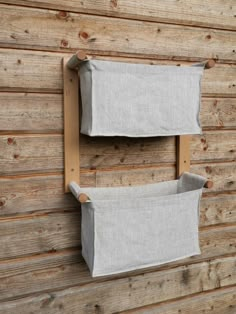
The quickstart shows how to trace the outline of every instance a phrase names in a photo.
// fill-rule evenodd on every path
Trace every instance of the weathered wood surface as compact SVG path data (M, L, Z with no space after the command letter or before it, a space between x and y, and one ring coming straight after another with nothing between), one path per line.
M12 174L19 172L25 172L25 173L33 171L43 172L53 170L51 169L59 170L63 170L63 148L62 135L39 135L11 136L5 135L0 137L0 170L1 168L0 176L7 173Z
M2 92L0 95L0 121L1 131L16 132L63 132L63 121L62 112L63 104L62 95L56 94L28 93L12 93ZM202 100L200 116L201 123L204 130L209 129L230 129L235 128L236 120L236 98L207 98L203 97Z
M199 263L187 266L181 266L173 269L142 274L132 277L124 278L97 283L91 283L66 289L61 291L54 291L20 299L1 303L0 313L9 314L17 312L26 314L31 313L45 313L49 314L60 313L66 314L69 313L104 313L108 314L164 301L204 291L208 291L217 288L235 284L236 280L235 265L235 256L209 262ZM57 270L57 276L62 277L65 269Z
M64 194L63 183L63 179L62 175L50 175L46 176L26 177L18 177L0 178L0 215L5 216L41 211L54 211L54 209L79 208L79 204L71 194ZM236 194L224 195L213 195L210 197L204 197L201 202L201 213L200 218L201 226L215 224L231 223L236 222Z
M204 226L216 224L227 223L232 223L236 222L236 195L232 194L228 195L220 195L217 197L203 197L200 204L201 208L200 209L200 226Z
M92 183L92 175L94 178L94 182L93 186L120 186L139 185L163 181L171 180L175 179L176 170L174 166L165 166L159 167L146 167L123 169L110 170L112 169L106 171L98 170L94 174L91 170L86 178L81 178L81 186L83 182L87 186L86 181L89 177L91 178L90 183ZM236 187L236 167L235 162L230 162L228 163L219 163L199 164L191 165L190 170L192 172L204 176L208 179L214 182L213 188L207 191L208 193L228 191L235 191Z
M28 176L18 177L0 178L0 215L11 215L15 214L41 210L49 210L69 208L71 207L76 208L79 204L71 194L64 194L63 176L61 174L55 175L27 177Z
M67 50L86 49L90 51L99 51L116 55L120 53L127 54L131 54L144 55L156 58L156 55L170 59L174 58L179 59L195 60L202 59L215 58L220 61L235 62L236 58L235 48L236 42L236 33L232 31L200 28L167 24L145 22L141 21L112 18L70 13L65 18L64 14L60 15L58 11L28 8L16 6L9 6L0 4L0 28L5 30L0 35L0 46L5 47L35 49L44 50Z
M71 54L67 54L47 52L35 52L23 50L5 49L0 49L0 91L21 91L52 92L57 93L62 91L62 72L61 59L65 56L71 56ZM221 96L236 96L236 65L217 64L214 68L205 71L202 80L202 91L203 95L220 97ZM172 61L154 60L131 58L123 58L108 56L110 57L101 57L98 59L125 61L137 63L179 65L177 64L190 65L191 63ZM158 60L158 55L154 57Z
M207 98L203 98L202 101L200 113L200 120L203 128L222 128L220 129L229 128L235 128L236 122L236 99L234 98Z
M219 0L215 1L213 6L211 0L207 0L199 5L199 1L194 0L188 1L178 1L178 2L159 0L148 0L138 3L134 0L120 0L112 1L92 0L88 1L62 0L59 2L56 0L6 0L0 2L5 3L36 7L55 9L81 13L120 17L130 19L134 19L177 24L200 26L234 30L236 29L235 12L236 12L235 3L233 0ZM64 16L66 19L66 12Z
M91 138L81 135L80 156L81 168L95 170L99 170L114 167L120 167L149 166L158 165L166 163L175 163L176 158L175 137L166 137L141 139L130 139L117 137L105 138ZM34 172L43 172L64 170L63 159L63 136L59 134L41 134L29 135L31 134L19 135L0 135L0 175ZM208 131L200 136L193 136L190 146L191 148L191 163L215 161L235 161L236 157L235 143L236 139L236 131L220 131L216 132Z
M48 289L54 289L76 285L79 285L94 281L91 277L79 250L68 250L66 251L45 254L41 254L37 256L27 257L9 260L0 262L0 302L4 299L28 294L47 290ZM27 285L25 284L25 280L27 280Z
M213 291L202 293L186 298L186 297L170 302L164 304L151 306L134 310L125 311L119 312L125 314L180 314L213 314L234 314L236 311L236 286L232 286L234 287L217 289Z
M86 265L82 257L80 249L72 248L74 249L66 249L58 251L53 251L36 255L26 256L5 260L0 261L0 279L11 277L16 277L20 278L20 275L24 276L24 274L38 272L53 268L57 268L63 265L64 266L72 264L81 264L79 267L84 267L81 265ZM86 269L86 273L88 267L84 266ZM47 281L47 278L44 279Z
M190 314L216 313L235 314L235 287L221 288L236 284L235 264L236 260L236 198L235 139L236 77L235 54L236 32L235 6L233 0L216 0L213 6L210 0L199 5L199 0L177 1L148 0L138 4L133 0L90 1L6 0L1 2L12 6L1 5L0 60L0 229L0 300L13 300L1 303L0 312L5 314L24 313L60 314L87 313L113 313L141 307L144 314L150 309L162 314ZM157 267L136 271L107 278L92 280L80 253L80 214L79 205L71 194L65 195L63 189L63 106L62 95L63 89L61 59L68 56L79 48L102 59L154 64L191 65L193 61L215 58L218 62L214 68L203 73L201 119L205 134L193 138L191 145L192 162L191 171L205 176L214 182L213 189L205 191L200 206L200 239L202 255ZM90 139L81 135L82 186L115 186L143 184L175 179L175 138L138 140L130 139ZM143 307L155 303L155 308ZM113 16L112 18L97 15Z
M80 211L75 211L73 212L64 212L37 214L39 215L25 217L6 219L0 220L1 240L1 246L0 259L24 255L63 249L69 247L77 247L80 243Z
M2 92L0 95L0 131L14 131L43 132L62 132L63 126L63 120L62 113L63 115L62 104L62 95L54 94L23 93L6 93Z
M203 162L209 161L214 162L215 160L222 161L226 160L229 161L236 161L236 151L235 147L236 139L236 132L232 131L218 132L211 132L206 132L202 134L204 135L198 136L192 136L190 147L191 153L191 162L196 162L200 160ZM227 138L227 141L224 140ZM220 142L222 145L221 147ZM225 145L222 144L225 143ZM236 118L236 113L235 116ZM217 160L216 158L217 155Z
M30 91L45 92L52 91L55 93L62 93L62 70L61 63L62 55L47 52L43 53L27 51L2 49L0 52L0 91L6 90L11 92L14 91Z
M42 213L35 215L22 216L15 218L2 218L0 221L1 236L0 241L1 244L0 259L13 257L30 254L34 254L47 251L64 249L68 247L76 247L80 245L80 210L62 212ZM203 228L200 235L200 240L202 251L200 258L205 258L232 253L236 252L236 230L235 225L224 226L226 227L217 227Z
M154 267L138 270L123 274L119 274L107 277L103 277L92 279L90 275L87 267L83 259L79 250L73 249L68 249L66 250L58 251L31 256L20 257L13 259L0 261L0 289L1 293L0 298L1 300L12 297L25 295L32 293L39 292L40 290L59 289L76 285L84 285L85 283L115 279L139 275L141 273L160 272L172 269L179 266L185 266L189 265L194 261L192 259L188 259ZM193 263L198 263L208 261L207 259L201 258L197 258ZM26 286L23 278L27 278L28 283ZM229 258L235 257L235 254Z

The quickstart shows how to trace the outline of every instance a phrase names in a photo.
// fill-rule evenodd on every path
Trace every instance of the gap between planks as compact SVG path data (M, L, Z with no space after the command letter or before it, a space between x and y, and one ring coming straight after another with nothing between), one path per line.
M129 53L115 52L107 50L101 51L96 50L86 49L86 53L90 55L97 55L107 57L119 57L137 59L160 60L161 61L173 61L186 62L199 63L206 60L206 58L198 57L187 57L189 58L178 56L171 56L167 59L166 55L158 55L158 59L155 54L141 54ZM30 46L30 47L22 45L18 45L0 44L0 49L4 48L7 49L23 50L28 51L47 52L54 53L52 52L59 53L75 53L78 48L74 49L66 48L57 48L49 49L45 47L41 46ZM236 65L235 61L227 59L217 59L217 64L228 65Z
M1 223L17 221L34 220L37 218L52 216L60 214L73 213L78 213L80 210L80 208L76 208L72 207L67 209L49 210L43 212L41 211L35 212L29 213L31 214L26 213L15 216L0 216L0 225ZM222 229L234 227L234 225L236 229L236 224L235 222L233 223L222 223L204 226L199 226L199 231L217 230L217 231ZM79 207L79 202L78 205Z
M157 61L170 62L194 63L199 63L207 60L206 58L200 57L189 57L173 56L167 57L166 55L146 54L142 54L122 52L117 52L106 50L102 50L80 49L80 51L85 51L87 55L93 56L99 59L106 58L121 58L143 60L150 60L150 62L153 60ZM48 47L35 46L35 48L22 45L14 45L0 44L0 50L8 50L25 51L29 52L30 51L39 53L43 53L47 52L51 54L65 54L65 58L66 57L77 52L78 48L58 48L48 49ZM236 65L236 61L227 59L215 59L213 58L216 62L217 65L230 65L228 66ZM56 90L55 89L56 93L61 93L61 90ZM38 93L38 89L34 89L34 92ZM9 91L5 88L7 90L1 89L0 91Z
M37 136L41 137L49 135L49 136L53 136L64 135L64 128L56 130L46 130L48 129L42 130L33 130L33 131L29 129L30 130L0 130L0 137L1 135L8 136L23 136L28 137L37 135ZM236 126L234 127L219 127L213 126L215 127L204 127L202 128L203 132L201 135L203 136L205 134L215 132L219 132L230 131L235 132L236 130ZM195 134L191 136L200 136L199 134ZM158 138L158 136L155 137Z
M166 168L171 168L176 166L176 163L170 163L166 162L168 163L162 163L146 165L132 166L125 166L121 165L104 168L95 169L85 168L80 168L80 174L84 174L84 175L88 174L105 173L109 173L119 171L129 171L131 170L136 171L146 169L150 170L152 169L154 170ZM64 174L64 170L62 169L50 169L50 170L42 172L42 170L36 171L38 170L32 171L17 171L14 173L9 174L3 173L5 174L0 175L0 179L12 179L25 178L38 177L56 175L60 175ZM214 160L210 162L211 165L224 164L234 164L235 160ZM209 162L204 161L199 161L193 162L192 160L191 165L191 166L202 165L209 165ZM223 193L227 193L227 189L226 191L222 191Z

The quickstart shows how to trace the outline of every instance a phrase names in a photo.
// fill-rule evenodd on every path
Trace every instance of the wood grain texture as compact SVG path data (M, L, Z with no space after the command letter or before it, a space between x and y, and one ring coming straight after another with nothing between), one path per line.
M0 259L5 259L23 255L41 253L54 250L58 250L72 247L76 247L80 245L80 211L72 211L49 213L43 213L35 215L22 216L17 218L2 218L0 221L1 236L0 241L1 246ZM208 258L232 253L236 253L236 230L235 226L228 226L203 229L200 234L200 240L202 255L191 259L191 261L201 258Z
M42 53L25 51L15 50L8 50L2 49L0 52L0 90L14 91L41 91L39 92L52 91L58 93L62 93L62 73L61 60L62 56L55 53Z
M0 211L1 215L11 215L15 213L21 213L42 210L51 210L55 208L68 208L77 206L76 200L70 195L63 195L63 176L54 174L56 175L47 175L19 177L11 176L13 177L0 178ZM133 168L124 170L90 171L81 171L81 186L118 186L139 185L163 181L172 180L175 178L175 166L170 167L163 167ZM216 192L226 192L235 191L235 172L235 163L222 163L194 165L191 167L191 171L206 177L214 182L214 187L206 192L214 196ZM235 210L233 203L232 194L228 195L230 205L227 212L229 216L231 206ZM223 210L224 213L224 208L218 208L218 210Z
M58 11L54 11L21 7L17 6L9 6L0 4L0 28L6 30L0 34L0 47L23 48L41 50L52 50L50 51L85 49L89 51L95 51L108 52L116 55L121 53L126 54L146 55L156 59L156 55L171 59L174 57L177 59L194 60L214 58L223 62L233 63L236 59L236 55L234 51L236 43L236 36L235 32L175 25L139 21L96 16L70 13L66 17L60 15Z
M80 243L80 212L63 212L43 214L34 216L23 217L16 219L4 219L0 221L1 239L1 246L0 259L5 259L11 257L57 250L69 247L77 247Z
M181 266L173 269L142 274L137 276L124 278L97 283L91 283L84 285L74 287L59 291L54 291L16 300L1 303L0 313L11 314L17 311L25 314L37 312L51 314L58 313L105 313L107 314L164 301L209 290L234 284L236 280L235 266L235 257L231 257L187 266ZM63 270L57 271L58 277L63 277Z
M79 250L66 249L68 250L57 251L31 256L22 257L9 260L4 260L0 261L0 290L1 292L0 299L3 300L7 298L17 297L28 294L48 290L59 289L76 285L83 285L90 282L97 282L107 280L111 280L126 277L133 277L138 275L141 273L143 274L157 272L155 271L168 273L172 269L184 265L183 261L179 261L165 265L133 271L126 274L119 274L107 277L91 278L87 267L83 259ZM189 260L184 260L186 267L191 263L191 259ZM207 260L201 259L195 262L199 263L208 262ZM26 286L23 278L27 278L28 283ZM223 258L214 258L217 259L230 259L225 257ZM234 255L229 258L231 259L236 256Z
M62 135L27 135L23 136L17 135L12 137L12 136L5 135L0 137L0 166L1 170L0 175L8 173L11 175L20 171L25 173L39 171L43 172L48 171L53 169L62 170L63 168L63 148Z
M85 265L84 261L81 263L83 259L81 254L81 250L76 248L72 249L65 249L57 251L53 251L45 253L41 253L36 255L29 255L12 259L4 260L0 261L0 279L11 277L19 278L25 274L28 273L40 272L40 271L44 272L48 269L57 268L63 265L64 266L72 264L81 264L80 266ZM48 278L43 278L46 280Z
M50 52L44 52L9 49L0 49L0 91L21 91L46 92L61 93L63 84L62 77L61 59L64 57L71 56L71 54L54 53ZM202 80L202 95L221 97L219 96L236 97L236 66L232 65L227 65L217 64L214 68L205 71ZM97 57L97 59L129 62L151 64L178 65L192 65L189 63L176 61L154 60L150 60L146 58L141 59L133 58L110 57ZM158 60L158 55L154 57ZM33 63L35 67L31 67Z
M106 171L98 170L94 172L87 173L88 177L86 178L81 178L81 186L84 182L85 186L87 186L87 182L86 182L89 177L91 178L90 182L92 183L92 177L94 177L94 186L120 186L139 185L146 184L163 181L171 180L175 179L176 170L174 166L164 166L160 167L156 166L157 167L144 167L124 169L107 169ZM235 163L231 162L227 163L219 163L197 164L191 165L190 172L192 172L204 176L209 180L213 181L214 185L212 189L207 190L208 193L228 191L235 191L236 186L235 177L236 172L235 169Z
M200 165L193 165L190 167L190 171L192 172L206 177L208 180L213 181L213 188L208 191L209 192L215 192L232 191L236 189L236 166L235 162L229 163L214 163L210 162L208 165L204 164Z
M56 94L28 93L14 93L0 92L0 99L1 104L0 109L0 119L1 131L16 132L63 132L63 120L62 113L63 109L62 95ZM201 106L200 117L201 123L204 130L209 129L231 129L235 127L236 123L236 98L207 98L203 97Z
M63 183L63 175L49 175L47 176L12 178L0 178L0 215L5 216L42 211L53 211L56 209L79 208L79 204L71 194L64 194ZM214 195L210 197L204 197L201 202L201 209L200 220L201 226L216 224L231 223L236 222L236 195L234 194L226 195Z
M90 183L92 183L92 178L94 178L93 186L120 186L139 185L146 184L163 181L171 180L175 179L175 173L176 171L174 166L172 167L159 167L144 167L124 169L108 169L105 171L99 170L92 172L86 172L88 176L81 179L81 184L87 186L87 179L90 178ZM220 163L198 164L192 165L190 169L191 172L204 176L209 180L214 182L214 187L206 192L210 193L222 191L235 191L235 163L228 163Z
M188 1L184 0L176 2L172 1L156 0L147 0L144 2L137 4L135 0L120 0L116 1L92 0L88 1L64 0L59 1L53 0L6 0L0 2L3 3L15 4L34 7L47 8L81 13L120 17L130 19L134 19L168 23L189 25L209 27L224 29L235 30L236 28L235 14L236 10L234 0L220 0L214 1L214 7L210 0L206 0L200 6L197 0ZM67 12L63 12L65 17Z
M222 195L211 197L203 197L200 204L200 226L204 226L216 224L227 223L232 223L236 222L236 195L232 194L228 195Z
M11 215L15 214L41 210L49 210L69 208L75 208L79 205L71 194L64 194L63 176L60 174L56 175L49 175L29 177L16 177L0 178L0 215Z
M27 257L4 261L0 261L0 302L7 298L17 297L28 294L43 291L50 289L55 289L67 287L75 285L79 285L94 281L90 275L87 267L79 251L66 250L68 251L61 251L48 254L41 254L37 256ZM25 284L25 280L27 280L27 285Z
M228 288L223 288L208 292L195 295L188 298L184 297L175 301L169 302L164 304L145 307L139 309L119 312L125 314L180 314L213 314L211 313L219 314L223 313L226 314L234 314L236 310L236 286Z
M235 148L236 138L236 131L230 131L220 132L208 131L210 132L205 132L200 136L196 135L192 136L190 147L191 155L191 162L199 162L197 161L205 162L209 161L214 162L215 160L222 161L226 160L229 161L236 161L236 152ZM227 141L224 140L227 138Z
M62 95L54 94L20 93L6 93L2 92L0 95L0 127L1 131L13 131L46 132L62 132L63 126L63 120L62 113L63 115L62 104Z
M174 164L176 160L175 151L175 137L160 137L141 139L130 139L118 137L94 138L90 138L86 136L80 136L81 141L80 148L80 160L81 168L96 170L100 170L115 167L132 167L161 165L165 166L166 163ZM0 175L13 175L19 173L44 173L52 171L64 170L63 161L63 136L60 134L36 134L32 135L28 134L22 135L17 135L6 134L0 136ZM190 146L191 152L191 163L225 161L235 161L236 157L235 143L236 137L236 131L208 131L199 136L193 136Z
M200 113L200 118L201 124L203 128L211 129L216 128L220 129L229 128L235 128L236 122L236 99L234 98L202 98L201 108Z

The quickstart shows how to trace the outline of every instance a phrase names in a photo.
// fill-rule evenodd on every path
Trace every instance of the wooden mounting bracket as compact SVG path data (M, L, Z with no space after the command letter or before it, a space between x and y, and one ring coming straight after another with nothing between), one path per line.
M191 136L189 135L180 135L182 136L177 136L177 141L176 146L177 148L176 165L177 178L179 178L182 174L184 172L190 172L190 148ZM212 188L213 186L213 182L208 180L204 185L205 188Z
M78 73L70 69L67 65L69 59L64 57L63 62L63 70L64 92L64 164L65 170L64 172L65 178L64 182L65 186L65 192L70 192L69 187L69 183L72 181L80 182L80 164L79 141L79 84Z

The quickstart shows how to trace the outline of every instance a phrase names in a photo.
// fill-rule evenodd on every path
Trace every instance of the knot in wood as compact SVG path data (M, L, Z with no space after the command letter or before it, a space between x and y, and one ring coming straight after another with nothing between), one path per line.
M80 32L79 33L79 37L86 40L86 38L87 40L89 36L87 32L82 31Z

